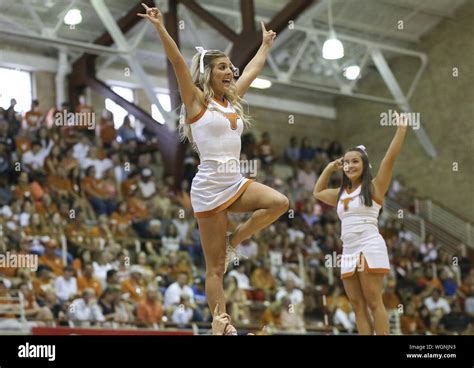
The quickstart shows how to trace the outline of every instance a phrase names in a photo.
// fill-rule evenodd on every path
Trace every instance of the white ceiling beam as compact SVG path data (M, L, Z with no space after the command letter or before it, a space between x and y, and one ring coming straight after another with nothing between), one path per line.
M371 49L371 55L372 59L378 70L389 90L397 102L398 106L402 111L411 113L413 110L394 75L380 50L376 49ZM426 133L420 122L419 123L420 125L418 129L413 129L420 143L430 157L435 159L437 156L437 151Z
M440 10L436 10L438 9L423 7L425 8L421 9L421 13L423 13L427 15L438 17L444 17L453 18L453 11L447 12ZM408 4L404 3L399 0L391 1L393 0L377 0L377 2L391 6L393 8L412 10L416 9L416 7L413 7ZM428 3L425 4L428 5Z
M38 31L41 32L45 27L45 26L41 19L33 7L30 1L26 0L22 0L23 4L27 11L30 15L31 18L35 24Z
M91 2L98 15L114 41L119 48L129 50L128 52L122 55L127 61L131 67L132 71L136 75L146 94L151 104L155 104L163 117L169 129L172 129L173 122L176 121L177 117L175 113L166 111L161 104L145 71L133 52L130 47L128 42L103 0L91 0Z

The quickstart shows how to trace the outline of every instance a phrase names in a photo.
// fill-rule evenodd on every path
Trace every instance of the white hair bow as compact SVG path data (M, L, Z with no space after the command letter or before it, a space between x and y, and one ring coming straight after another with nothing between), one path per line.
M201 74L205 73L204 72L204 57L206 53L209 50L206 50L202 47L198 46L194 48L200 53L200 60L199 69Z
M363 145L359 145L355 147L358 148L362 150L364 152L368 159L368 153L367 155L366 147ZM372 168L372 166L369 161L369 167Z

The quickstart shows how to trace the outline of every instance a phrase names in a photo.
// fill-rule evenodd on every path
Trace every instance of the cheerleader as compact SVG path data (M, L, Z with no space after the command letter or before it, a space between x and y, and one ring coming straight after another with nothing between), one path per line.
M217 50L208 50L198 47L190 71L176 44L167 31L163 24L162 16L158 8L150 8L143 4L147 14L137 14L152 23L157 31L163 44L166 54L174 69L183 103L180 119L180 131L197 149L200 159L200 165L191 185L191 202L199 227L201 241L206 262L206 295L210 310L215 311L217 303L218 315L225 313L225 305L223 285L223 277L228 265L236 257L235 248L240 242L278 219L288 208L288 198L271 188L244 177L240 172L241 133L249 124L249 119L242 110L241 101L253 81L261 71L276 35L274 31L267 31L262 23L262 44L254 58L247 65L238 81L233 81L234 68L226 54ZM251 213L250 218L238 226L233 233L227 233L228 223L227 212Z
M384 197L389 188L394 164L399 153L406 134L407 124L405 117L398 117L399 124L395 135L382 161L376 177L372 179L371 166L365 147L361 145L348 150L343 157L328 164L315 185L314 192L315 198L330 205L337 207L337 214L341 221L341 239L343 243L343 252L341 262L341 276L345 289L356 315L356 322L359 334L376 335L384 335L389 333L389 322L387 313L382 300L382 292L385 274L390 271L389 259L385 242L379 232L378 225L378 218ZM341 185L339 189L328 189L327 185L332 173L340 169L344 171Z

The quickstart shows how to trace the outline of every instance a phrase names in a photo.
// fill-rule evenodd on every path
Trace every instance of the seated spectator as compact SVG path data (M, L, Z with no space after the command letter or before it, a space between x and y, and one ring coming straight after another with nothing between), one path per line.
M457 282L455 280L453 276L452 272L447 269L443 269L441 272L440 276L440 280L443 286L444 294L444 296L448 298L452 298L456 296L458 288Z
M182 296L186 295L189 296L189 302L194 305L194 294L192 288L188 284L188 274L183 272L178 275L177 281L171 284L166 290L164 296L164 307L167 309L173 309L179 305Z
M82 274L77 279L77 283L78 291L82 292L87 289L90 289L94 291L96 297L100 296L102 292L101 282L95 277L92 263L83 263Z
M339 285L335 285L331 295L328 296L327 301L327 305L328 311L332 314L333 318L333 322L336 326L341 325L350 333L355 329L355 314L352 309L348 298L343 292Z
M74 270L70 265L64 269L64 275L56 278L54 282L55 292L57 297L61 303L63 303L76 295L78 290L77 287L77 281L75 276L74 278Z
M226 303L226 309L228 313L232 316L233 321L237 324L247 324L250 322L249 317L249 313L248 302L245 290L238 287L237 279L233 276L228 276L225 281L224 290L224 296Z
M441 297L441 294L439 290L435 288L432 292L431 296L425 299L424 304L427 308L431 314L433 314L439 311L440 311L442 315L447 314L451 312L451 309L449 304L446 299Z
M86 326L91 322L101 322L105 321L104 316L97 302L96 296L93 289L85 288L82 294L82 298L76 299L73 301L68 309L68 318L73 321L77 322L81 325Z
M82 169L86 169L86 176L88 168L92 166L95 170L94 174L96 179L104 179L105 174L107 170L113 168L112 162L109 158L105 158L101 157L100 153L98 148L94 146L90 148L88 152L88 156L80 161L80 166Z
M286 296L281 299L282 307L280 316L281 322L281 330L287 332L303 334L306 332L305 327L304 318L303 320L304 304L292 304L292 303L289 297Z
M30 184L30 179L28 173L22 172L19 176L17 185L15 185L12 192L15 199L30 199L36 201L41 199L44 194L44 190L40 184L36 181L32 180Z
M425 263L434 262L437 260L438 256L437 249L438 251L439 246L436 242L435 237L431 234L429 234L426 238L425 242L421 244L420 248L420 252L422 256L422 261Z
M125 143L131 140L133 140L137 139L137 136L135 130L131 125L130 117L128 115L124 118L122 126L118 129L118 137L120 138L121 142Z
M401 330L403 335L417 335L424 334L426 330L426 327L418 312L415 308L414 303L410 301L406 306L404 312L400 318Z
M237 246L237 251L243 258L251 260L256 260L258 256L258 246L256 242L250 238L248 238L244 240Z
M31 146L31 150L25 152L22 157L22 163L24 166L26 171L33 174L45 174L44 166L46 157L49 155L55 143L51 140L46 148L42 148L40 141L33 141Z
M229 277L233 276L234 277L236 278L239 289L248 290L250 289L250 282L249 278L246 273L246 266L244 262L240 261L236 267L238 267L229 272ZM238 261L237 259L236 262Z
M183 294L180 298L179 303L180 303L178 307L173 310L171 321L179 325L177 327L182 327L189 323L193 320L194 312L194 305L189 295Z
M161 296L156 288L152 287L149 287L146 292L146 298L140 301L137 306L137 321L144 324L148 326L160 323L162 321L163 313L163 307L161 303Z
M130 314L126 306L121 300L121 291L119 286L113 286L105 289L99 300L99 306L103 315L104 315L105 321L118 322L127 322L131 320Z
M95 169L93 166L89 166L86 170L85 176L81 182L81 188L86 195L97 215L105 214L109 217L115 210L116 206L113 198L111 198L106 190L104 181L95 177Z
M26 126L25 128L31 132L34 132L38 130L41 126L44 121L44 117L39 108L39 102L38 100L34 100L32 101L31 110L25 113L25 120Z
M452 310L441 318L439 325L440 332L443 334L464 334L470 327L470 317L463 313L459 301L455 301L452 305Z
M130 277L122 283L122 292L128 294L130 299L135 302L138 302L144 298L145 294L146 284L143 278L142 271L141 267L137 265L133 265L130 269Z
M112 112L106 109L104 109L102 113L101 120L97 127L99 137L100 137L103 143L105 148L110 148L113 141L114 142L117 136L117 132L115 128L114 120Z
M281 301L275 301L268 306L263 313L260 321L260 325L262 328L264 333L268 333L277 332L281 329L281 314L283 306Z
M268 258L265 258L261 266L256 268L253 272L251 276L251 286L255 289L254 294L254 300L270 300L270 296L277 286L277 282L270 269L270 262ZM258 292L259 290L263 292L263 295Z
M302 291L300 289L296 288L294 280L290 278L286 281L286 285L284 289L280 289L277 293L276 295L276 299L277 301L281 300L286 297L288 297L290 301L293 305L302 304L304 300L304 296Z
M140 179L137 184L141 195L143 199L148 199L152 197L156 192L157 191L156 187L155 182L153 179L153 174L150 168L144 168L141 172Z
M180 238L177 232L177 230L176 226L172 223L170 223L167 227L165 233L161 238L162 246L163 251L167 254L171 252L176 252L179 250L180 246Z
M63 275L64 269L64 264L61 258L55 254L58 247L58 243L56 239L49 239L45 245L45 250L43 255L37 260L40 265L45 265L49 267L56 276L60 276Z

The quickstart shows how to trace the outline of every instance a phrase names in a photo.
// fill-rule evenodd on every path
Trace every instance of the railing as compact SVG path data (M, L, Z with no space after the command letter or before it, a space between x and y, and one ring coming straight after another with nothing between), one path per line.
M467 245L474 248L474 240L472 234L472 225L470 221L448 210L439 204L430 199L416 199L416 210L418 215L428 220L433 224L439 227L451 235Z
M448 232L442 227L419 215L413 214L401 206L395 201L389 198L385 199L384 209L392 215L397 216L401 215L405 226L405 229L413 234L414 238L414 243L418 245L423 242L427 234L431 234L442 244L446 251L453 254L459 254L459 244L463 241L449 232Z
M11 295L0 297L0 314L6 317L0 317L3 321L10 320L11 322L9 329L14 329L22 331L29 331L25 313L25 300L23 294L19 292L12 291L12 293L16 293L18 296L13 296ZM14 316L10 318L5 316ZM14 323L17 326L13 326Z

